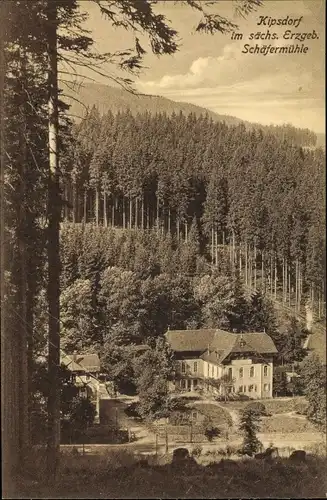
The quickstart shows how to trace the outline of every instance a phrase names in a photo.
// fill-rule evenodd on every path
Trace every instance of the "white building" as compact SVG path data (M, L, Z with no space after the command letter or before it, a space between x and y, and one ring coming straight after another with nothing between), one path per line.
M221 394L233 392L243 394L255 399L268 398L272 397L273 391L273 359L277 350L270 336L261 332L237 334L216 329L193 330L167 331L166 336L167 340L174 352L176 363L175 374L175 384L181 389L190 391L200 387L210 390L214 390Z

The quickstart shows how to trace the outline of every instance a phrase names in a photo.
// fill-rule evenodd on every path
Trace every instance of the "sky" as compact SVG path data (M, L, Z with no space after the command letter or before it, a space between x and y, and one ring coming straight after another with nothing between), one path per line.
M180 40L180 50L172 56L154 56L148 44L144 63L146 67L135 81L135 86L140 92L164 96L172 100L188 102L204 107L216 112L263 124L277 124L290 123L296 127L307 128L319 133L325 131L325 0L266 0L263 5L245 19L236 16L232 0L216 1L211 10L227 17L238 25L243 40L232 40L230 35L215 34L211 35L195 33L195 29L200 18L199 13L188 6L173 2L159 2L155 9L164 15L178 33ZM99 13L99 7L93 2L82 0L81 9L88 12L89 17L85 25L93 34L96 49L102 52L112 52L133 46L132 34L120 28L116 29ZM241 53L246 43L263 45L269 43L280 46L295 43L309 47L307 54L270 54L266 56ZM303 19L298 27L286 26L271 27L257 26L261 15L276 18ZM282 34L288 29L296 33L317 33L318 39L292 42L283 39ZM279 41L252 41L248 39L250 33L263 32L269 30L278 34ZM100 83L109 83L100 77L91 75ZM147 39L141 36L141 43Z

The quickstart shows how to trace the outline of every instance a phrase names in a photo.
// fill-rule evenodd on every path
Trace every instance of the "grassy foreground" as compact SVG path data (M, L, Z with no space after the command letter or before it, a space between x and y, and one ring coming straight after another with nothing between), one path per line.
M211 468L199 464L178 469L171 464L142 467L138 458L122 450L118 453L111 453L104 456L63 456L59 473L55 481L51 485L43 469L44 460L40 457L32 462L29 477L20 480L15 491L9 498L61 498L65 499L76 498L137 498L141 499L154 498L166 499L183 498L315 498L324 497L327 490L326 473L326 457L310 456L305 464L298 465L290 463L287 458L280 458L270 464L252 459L244 459L232 464L217 464Z

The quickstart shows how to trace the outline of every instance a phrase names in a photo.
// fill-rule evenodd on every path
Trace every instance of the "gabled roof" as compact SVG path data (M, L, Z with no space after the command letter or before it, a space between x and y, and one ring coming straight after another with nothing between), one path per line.
M230 353L254 352L260 354L273 354L278 352L271 337L267 334L263 332L239 333L232 333L221 330L205 329L199 330L183 330L167 331L166 337L173 351L178 352L202 352L201 358L214 363L221 363Z
M198 351L202 352L211 344L215 335L216 329L200 329L198 330L168 330L165 335L173 351Z
M260 353L277 353L277 350L273 341L271 337L267 333L263 332L245 332L247 333L237 334L237 339L233 347L232 352L245 352L254 351Z
M207 349L200 357L205 361L216 364L221 362L226 356L225 355L225 350L212 351L208 353Z
M100 372L100 360L98 354L72 354L70 355L65 355L61 358L61 362L70 370L74 372L83 372L83 371L92 373L93 372Z

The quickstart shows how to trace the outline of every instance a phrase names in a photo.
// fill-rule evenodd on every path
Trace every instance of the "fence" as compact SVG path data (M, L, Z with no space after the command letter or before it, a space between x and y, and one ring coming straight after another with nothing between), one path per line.
M110 426L100 426L93 426L89 428L83 433L73 432L69 432L69 428L67 432L61 432L61 444L120 444L127 443L131 441L131 434L128 429L123 428L123 429Z
M179 425L161 424L152 426L151 431L155 436L156 449L164 447L167 452L170 445L187 444L204 444L210 442L206 434L206 426L199 424L187 424ZM218 440L227 443L229 438L228 430L225 425L220 425L217 436Z

